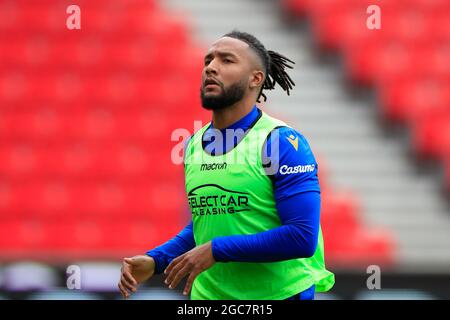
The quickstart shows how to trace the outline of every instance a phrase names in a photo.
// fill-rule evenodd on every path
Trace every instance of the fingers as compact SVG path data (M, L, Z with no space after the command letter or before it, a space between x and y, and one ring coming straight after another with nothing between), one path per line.
M135 292L137 291L136 287L135 287L128 282L125 278L123 274L122 275L120 281L118 285L119 289L122 294L123 297L125 298L129 298L131 293L129 292Z
M173 285L173 281L175 278L176 276L178 279L178 275L183 268L185 267L185 263L182 261L178 262L180 263L175 263L171 268L165 281L165 282L171 289L175 288ZM184 270L184 272L187 272L189 270ZM179 282L180 278L178 281Z
M124 286L123 287L133 292L136 292L136 287L127 281L125 277L122 275L120 283Z
M137 282L131 274L131 273L125 270L123 272L123 276L127 282L133 286L133 287L137 286L138 283Z
M128 298L130 296L130 292L136 292L137 290L137 282L133 277L130 272L130 266L126 261L126 257L122 263L121 276L121 277L118 285L119 289L122 294L124 298Z
M172 261L165 270L164 273L165 275L170 274L170 273L175 266L182 260L185 254L184 254L180 256L172 260Z
M189 276L186 283L183 293L183 295L188 295L190 293L192 286L193 283L195 279L199 273L197 272L192 272Z
M131 295L128 292L123 286L121 282L119 282L118 287L122 295L125 299L129 297Z
M174 268L172 272L174 274L172 279L169 282L169 279L165 280L170 284L169 287L170 289L176 288L179 283L183 278L189 274L192 268L191 266L185 265L180 269L176 269Z
M122 276L126 279L127 283L131 284L133 286L137 286L138 283L137 282L131 274L130 269L131 271L131 268L126 261L127 260L131 260L127 258L124 258L124 260L122 264Z

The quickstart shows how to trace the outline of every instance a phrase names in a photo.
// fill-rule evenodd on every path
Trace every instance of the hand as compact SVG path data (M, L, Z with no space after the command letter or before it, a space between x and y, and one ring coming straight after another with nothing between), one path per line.
M197 276L199 274L212 266L216 263L212 253L212 248L211 241L210 241L202 245L198 246L184 254L174 259L169 265L164 272L167 276L165 282L169 287L170 289L174 289L185 276L189 275L183 293L186 296L191 290L193 282Z
M153 258L146 255L140 255L130 258L124 258L122 262L121 277L118 286L120 291L124 298L128 298L132 292L136 292L138 284L142 283L149 279L154 273L155 269L155 263Z

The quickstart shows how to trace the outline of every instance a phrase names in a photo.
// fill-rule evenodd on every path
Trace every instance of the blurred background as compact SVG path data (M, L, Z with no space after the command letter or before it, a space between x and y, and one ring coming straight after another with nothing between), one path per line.
M254 34L270 49L280 52L297 63L291 74L296 86L289 98L282 90L271 91L262 109L292 125L308 139L319 164L319 177L322 190L322 223L328 268L336 274L336 284L330 293L317 295L317 299L450 299L450 2L445 0L121 0L0 0L0 299L120 299L117 287L122 257L141 254L173 237L187 222L190 216L184 189L183 167L172 163L170 152L179 141L171 141L171 133L178 128L194 131L194 120L209 121L210 114L202 110L199 97L200 79L204 53L214 40L235 28ZM184 299L179 290L166 290L160 276L154 276L132 299ZM66 26L67 6L77 4L81 10L81 30L69 30ZM366 25L368 6L377 4L381 11L381 29L369 30ZM368 290L369 266L378 266L381 272L381 290ZM80 289L69 290L71 282L71 264L80 270Z

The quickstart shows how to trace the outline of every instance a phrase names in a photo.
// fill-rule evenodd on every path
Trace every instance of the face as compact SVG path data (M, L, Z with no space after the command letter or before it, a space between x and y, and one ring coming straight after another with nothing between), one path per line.
M219 110L230 106L243 99L245 95L254 89L259 85L258 78L264 77L255 68L254 56L246 43L237 39L227 37L223 37L215 42L205 55L202 76L201 97L203 108L210 110Z

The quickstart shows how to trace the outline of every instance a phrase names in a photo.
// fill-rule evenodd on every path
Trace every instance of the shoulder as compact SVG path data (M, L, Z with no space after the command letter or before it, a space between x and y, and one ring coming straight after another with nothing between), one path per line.
M271 131L267 138L265 145L263 154L269 156L279 163L285 162L293 164L307 162L315 162L315 158L309 143L305 136L293 128L288 126L281 126L283 127L278 127Z
M274 184L275 196L277 201L295 194L307 191L320 191L318 176L318 165L311 148L305 136L296 130L290 127L281 127L272 131L270 137L268 137L266 146L263 151L263 161L266 174L270 176Z
M318 178L318 165L310 145L307 139L303 134L282 121L271 117L270 121L276 125L267 136L262 149L262 164L266 173L272 181L274 188L274 198L278 202L297 194L312 191L320 193L320 186Z

